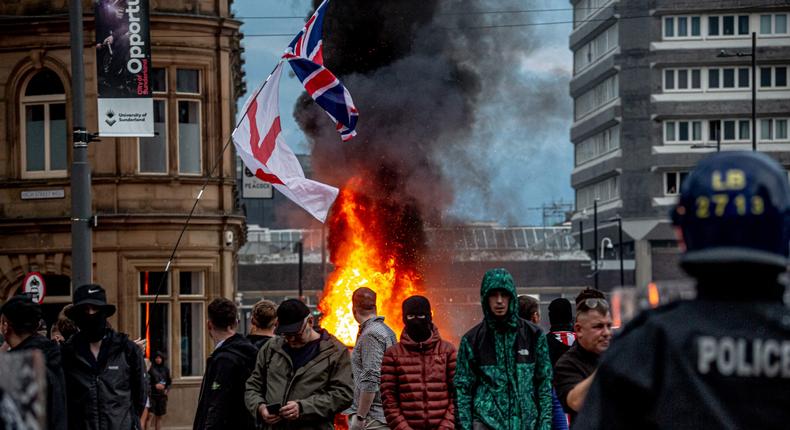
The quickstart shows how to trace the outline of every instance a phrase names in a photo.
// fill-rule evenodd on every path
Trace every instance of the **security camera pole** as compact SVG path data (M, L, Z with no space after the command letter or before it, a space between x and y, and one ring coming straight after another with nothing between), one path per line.
M85 90L84 84L85 80L83 56L83 26L81 1L70 1L70 33L71 51L72 91L73 148L71 174L71 197L72 209L71 213L72 251L72 285L77 286L88 284L92 281L92 240L89 222L91 218L91 174L88 159L87 147L90 140L90 136L85 127L85 110L84 106Z

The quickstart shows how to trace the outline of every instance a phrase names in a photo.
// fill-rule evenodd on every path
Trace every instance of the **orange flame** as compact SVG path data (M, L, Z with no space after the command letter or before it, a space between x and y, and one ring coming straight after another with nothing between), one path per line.
M376 226L388 221L377 219L375 208L362 203L354 189L360 186L362 180L352 179L340 193L330 222L332 228L339 227L332 231L340 236L329 237L332 241L337 241L332 257L335 269L328 279L318 308L323 314L321 325L345 344L351 346L355 344L358 328L352 312L352 293L360 287L366 287L376 292L378 314L386 317L386 323L399 335L403 328L401 305L404 299L412 295L423 293L422 279L416 268L404 268L399 265L396 257L387 252L387 245L381 238Z

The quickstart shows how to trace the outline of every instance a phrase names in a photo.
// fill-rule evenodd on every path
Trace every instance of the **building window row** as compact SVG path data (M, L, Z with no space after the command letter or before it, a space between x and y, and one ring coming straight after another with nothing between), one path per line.
M788 141L788 118L768 118L768 119L759 119L759 140L764 142L779 141Z
M703 68L681 68L663 69L663 92L693 92L727 90L742 90L751 89L751 69L747 67L707 67ZM789 66L785 65L778 66L759 66L759 89L788 89L788 72Z
M676 120L664 122L664 144L689 144L721 141L727 143L745 143L751 141L751 119L718 119L714 120ZM765 118L758 119L757 134L759 142L788 142L788 118Z
M620 127L617 125L603 131L576 144L575 149L575 164L577 166L606 154L614 151L620 148Z
M576 190L576 209L580 210L592 207L595 200L598 200L599 204L618 199L620 194L619 187L619 177L615 176L599 182L580 188Z
M781 66L763 66L759 67L759 88L788 88L788 70L789 68L786 64Z
M201 107L202 98L201 91L201 79L200 70L176 68L154 68L152 72L152 86L154 93L154 126L156 134L154 137L140 138L138 147L139 173L146 174L169 174L168 161L168 143L173 135L177 141L178 167L178 174L193 175L200 174L202 170ZM168 91L168 78L170 73L175 73L175 91ZM170 111L171 106L175 107L175 112ZM170 124L177 124L172 130Z
M766 14L760 15L760 26L759 35L788 35L788 14L784 13L778 14Z
M205 336L204 331L205 278L206 272L202 270L186 269L180 270L176 269L169 272L140 270L138 295L139 317L138 323L140 337L146 340L145 356L151 359L158 350L179 361L178 371L172 376L179 377L201 376L204 371ZM171 292L171 285L178 288Z
M578 73L597 61L613 50L618 46L618 25L616 23L574 52L574 72Z
M614 0L581 0L573 6L574 24L574 28L578 27L586 21L600 10L608 6Z
M748 37L758 26L760 36L784 36L788 34L787 13L770 14L702 15L664 16L662 22L662 34L664 40L691 39L704 39L734 37Z
M51 70L43 69L31 77L24 87L20 101L20 134L22 145L21 157L22 173L22 178L66 177L67 173L67 163L68 133L65 89L59 77Z
M575 99L575 119L578 120L617 98L619 92L618 79L618 75L613 75L600 83L588 91L582 94Z
M138 172L144 174L168 174L168 146L173 136L176 140L178 161L177 170L178 174L199 175L202 171L202 102L203 98L200 71L196 69L172 68L153 68L151 75L151 82L154 93L154 108L153 112L155 136L138 139ZM61 79L50 69L43 69L32 76L23 86L19 107L22 178L67 177L68 130L67 119L66 94ZM168 91L168 72L175 74L175 91Z
M683 183L689 175L689 171L672 171L668 172L665 172L663 176L663 194L666 196L675 196L679 195ZM788 181L790 181L790 171L787 172Z
M684 171L673 171L671 172L666 172L664 175L664 195L671 196L678 195L683 182L684 182L688 175L688 172Z

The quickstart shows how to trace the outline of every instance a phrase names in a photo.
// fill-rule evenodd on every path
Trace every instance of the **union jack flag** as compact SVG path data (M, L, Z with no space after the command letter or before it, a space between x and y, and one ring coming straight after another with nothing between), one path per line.
M348 91L332 72L323 66L305 58L297 57L292 57L288 61L297 77L302 83L307 91L320 107L321 106L335 123L343 141L347 141L356 135L356 125L358 117L358 112Z
M322 35L323 21L329 0L324 0L307 22L301 31L295 37L289 45L284 54L283 58L289 59L297 57L308 59L319 65L323 65L322 40Z

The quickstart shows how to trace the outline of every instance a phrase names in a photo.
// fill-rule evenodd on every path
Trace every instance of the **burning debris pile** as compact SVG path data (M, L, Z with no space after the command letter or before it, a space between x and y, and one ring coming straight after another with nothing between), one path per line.
M336 269L327 282L320 307L325 316L321 324L349 345L355 340L357 328L351 313L351 293L363 285L378 292L379 310L398 333L401 326L400 307L403 299L415 293L431 295L421 282L427 250L423 229L448 223L447 212L454 200L454 189L473 190L482 205L493 204L485 200L490 184L485 145L472 136L486 136L486 127L478 117L483 92L498 97L512 97L510 91L530 92L515 80L516 71L508 69L506 56L517 56L533 48L525 29L505 32L457 31L490 22L487 14L480 12L487 2L422 0L344 0L330 3L324 25L324 57L326 66L345 82L360 111L357 137L348 143L339 143L336 130L327 123L325 115L306 93L298 100L294 115L311 140L313 169L317 180L343 186L328 220L330 257ZM547 101L539 99L533 103L508 103L514 110L507 115L518 116L525 109ZM489 7L500 10L513 10L523 6L516 1L501 1Z
M356 178L349 181L343 188L336 202L330 222L329 251L337 267L328 280L320 306L323 315L322 326L330 329L340 340L349 345L353 345L356 339L357 327L352 315L351 295L358 287L367 287L377 292L377 306L380 313L387 316L389 325L399 334L402 329L401 302L411 295L424 293L416 259L423 242L418 214L410 207L370 198L365 193L363 180Z

